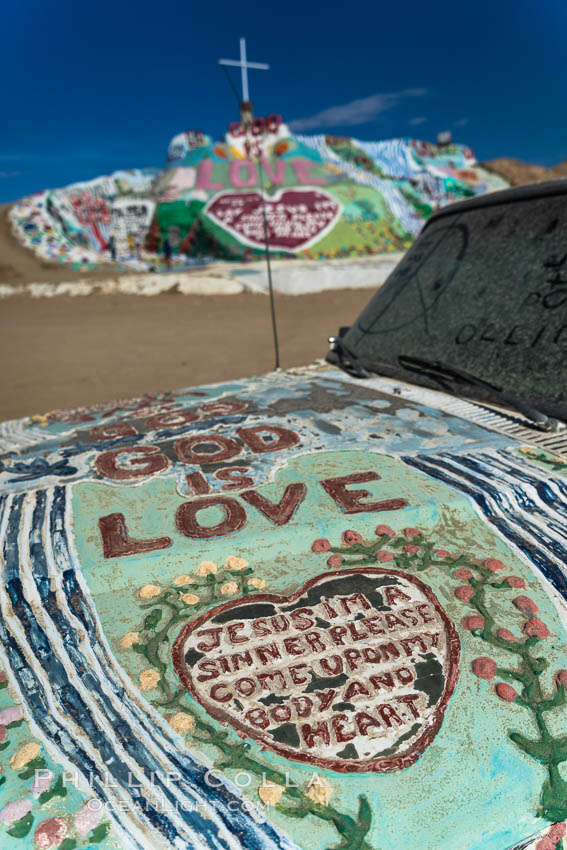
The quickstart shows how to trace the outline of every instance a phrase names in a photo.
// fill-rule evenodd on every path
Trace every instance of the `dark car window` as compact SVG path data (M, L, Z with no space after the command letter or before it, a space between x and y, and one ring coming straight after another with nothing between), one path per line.
M469 372L563 417L567 412L567 187L566 182L514 190L455 205L434 216L416 242L343 339L347 349L364 361L394 365L401 354L448 364Z

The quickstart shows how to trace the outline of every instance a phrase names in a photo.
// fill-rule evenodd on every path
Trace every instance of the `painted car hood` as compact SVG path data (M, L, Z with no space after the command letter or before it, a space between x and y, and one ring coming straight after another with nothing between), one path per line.
M299 371L68 411L1 425L0 486L0 661L0 842L2 847L121 848L326 848L496 850L560 841L567 812L565 577L566 486L563 459L428 404L425 390L416 402L386 380L355 382L338 373Z

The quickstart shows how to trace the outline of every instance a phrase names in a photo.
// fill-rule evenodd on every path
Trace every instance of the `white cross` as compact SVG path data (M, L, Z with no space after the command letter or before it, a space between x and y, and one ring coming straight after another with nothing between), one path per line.
M248 68L265 70L269 70L270 66L266 64L247 62L246 55L246 45L245 38L240 38L240 61L234 60L220 59L218 64L232 66L236 66L241 68L242 87L242 98L244 102L249 101L249 95L247 71Z

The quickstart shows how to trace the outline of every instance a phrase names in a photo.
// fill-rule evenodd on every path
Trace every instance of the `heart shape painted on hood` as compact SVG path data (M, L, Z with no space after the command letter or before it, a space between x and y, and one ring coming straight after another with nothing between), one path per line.
M340 772L389 771L410 766L428 746L438 732L458 675L459 640L454 627L429 587L412 575L393 570L364 567L319 575L307 582L289 597L261 594L233 600L209 610L182 629L172 649L175 668L192 696L223 725L231 725L242 738L249 738L282 756Z

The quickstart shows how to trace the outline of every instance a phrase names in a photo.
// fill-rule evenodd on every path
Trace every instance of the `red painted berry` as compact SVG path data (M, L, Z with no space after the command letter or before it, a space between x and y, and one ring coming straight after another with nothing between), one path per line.
M421 536L421 531L415 528L405 528L403 531L405 536L411 538L413 538L417 536Z
M472 663L472 670L475 675L482 679L489 680L493 679L496 674L497 666L493 660L487 657L477 657Z
M463 627L467 630L480 629L484 628L484 618L479 615L469 615L464 617L461 622Z
M342 541L348 545L353 545L359 543L363 543L363 539L361 535L357 532L353 530L345 530L342 534Z
M538 640L542 640L550 636L549 630L545 623L536 617L533 617L524 624L523 631L529 637L536 636Z
M461 580L468 580L472 578L473 574L471 570L464 568L460 568L455 571L454 576Z
M547 837L549 837L553 843L557 843L566 836L567 832L567 826L565 822L560 822L553 825L549 831Z
M555 850L556 842L549 838L549 836L546 836L540 840L535 846L535 850Z
M394 554L386 550L379 550L376 555L378 562L384 563L389 562L394 560Z
M344 561L344 557L339 554L333 554L328 558L327 563L328 566L335 569L341 568Z
M495 687L495 691L498 697L504 701L509 702L515 702L519 695L513 687L505 683L498 683Z
M524 580L520 577L516 576L507 576L504 580L510 587L517 588L525 588L526 584Z
M555 674L555 681L564 688L567 689L567 670L561 669L563 670L558 670Z
M456 588L455 591L455 595L460 601L465 602L469 601L475 593L474 588L469 585L464 585Z
M512 632L507 629L503 628L499 628L496 632L496 636L502 640L509 642L513 642L516 641L516 637Z
M385 535L391 538L396 536L394 530L390 526L386 525L378 525L375 530L375 535L380 536Z
M312 544L311 549L313 552L320 553L324 553L329 551L331 547L330 541L324 538L320 538L315 540Z
M522 595L517 597L513 600L513 604L521 611L525 614L534 615L539 609L536 603L530 598L526 596Z
M491 571L495 571L499 570L504 569L504 564L500 560L492 558L488 558L483 561L483 566Z
M443 549L439 549L434 551L434 553L437 557L442 558L448 558L452 557L452 554L448 551Z
M403 545L403 550L408 553L412 555L417 554L421 548L417 545L412 544L408 544L404 546Z

